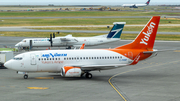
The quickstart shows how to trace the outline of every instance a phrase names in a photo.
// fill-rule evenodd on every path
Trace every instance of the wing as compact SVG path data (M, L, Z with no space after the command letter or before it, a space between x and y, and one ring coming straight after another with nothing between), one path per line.
M61 42L70 43L78 42L78 40L74 38L69 38L63 37L65 38L60 38Z
M101 70L105 70L118 68L123 67L128 65L130 64L112 64L108 65L67 65L63 67L69 66L74 67L80 67L82 71L90 71Z

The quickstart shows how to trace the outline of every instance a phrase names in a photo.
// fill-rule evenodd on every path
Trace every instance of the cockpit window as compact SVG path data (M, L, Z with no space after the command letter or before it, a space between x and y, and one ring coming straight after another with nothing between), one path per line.
M18 58L12 58L15 60L22 60L22 58L20 57L16 57Z
M26 42L26 40L22 40L21 42Z

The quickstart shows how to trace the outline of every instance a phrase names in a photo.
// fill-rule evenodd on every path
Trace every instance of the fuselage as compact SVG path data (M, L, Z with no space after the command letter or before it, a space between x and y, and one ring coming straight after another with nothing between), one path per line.
M55 47L59 47L74 46L78 46L80 47L84 42L86 46L93 45L97 45L106 43L111 42L118 41L121 39L117 38L106 38L90 37L91 38L85 37L71 37L67 39L69 40L64 41L59 39L63 37L57 37L53 39L53 46ZM32 40L32 46L35 47L50 47L51 45L51 43L50 43L48 38L33 38L31 39L25 39L15 45L17 47L29 47L30 45L30 40Z
M54 50L38 51L23 53L19 55L15 56L15 58L7 62L6 65L8 65L9 69L12 69L17 71L26 72L56 72L60 71L62 67L67 65L69 66L73 65L71 66L94 65L104 65L104 67L103 68L99 68L99 70L114 69L114 67L108 67L108 65L115 64L122 64L126 65L131 63L136 56L137 56L139 52L143 51L145 50L139 50L131 52L131 50L125 51L127 50L111 49L90 49L86 50ZM149 54L145 56L142 56L140 60L145 59L151 56L153 54Z
M140 7L147 6L147 4L124 4L121 6L126 7L132 7L130 6Z

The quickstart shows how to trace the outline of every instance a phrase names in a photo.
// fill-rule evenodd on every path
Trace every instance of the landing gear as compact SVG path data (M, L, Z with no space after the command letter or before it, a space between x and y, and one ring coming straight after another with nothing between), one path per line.
M69 46L65 49L71 49L71 46Z
M85 77L86 75L86 78L91 79L92 78L92 74L90 73L86 73Z
M28 79L28 75L26 73L24 76L24 79Z

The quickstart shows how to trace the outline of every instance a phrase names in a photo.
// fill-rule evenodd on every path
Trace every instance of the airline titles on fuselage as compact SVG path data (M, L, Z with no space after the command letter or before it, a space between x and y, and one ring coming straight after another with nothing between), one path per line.
M49 58L50 56L54 58L55 57L67 56L67 54L64 54L54 53L54 55L51 53L47 54L44 54L40 57L44 57Z

